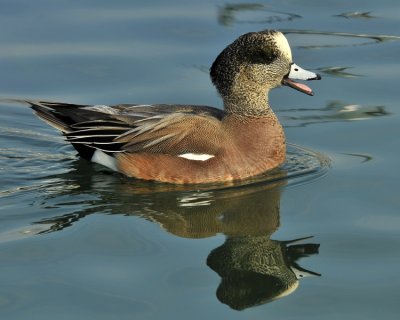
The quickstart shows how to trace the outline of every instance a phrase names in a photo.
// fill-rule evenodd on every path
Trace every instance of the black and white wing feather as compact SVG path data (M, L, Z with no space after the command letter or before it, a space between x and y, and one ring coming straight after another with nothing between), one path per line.
M48 102L27 101L35 112L37 116L50 125L63 132L66 138L77 150L84 157L90 160L95 150L100 150L109 154L123 152L135 153L140 152L163 153L176 155L186 153L198 153L215 154L218 148L221 130L221 121L225 115L224 111L205 106L169 105L129 105L125 104L112 106L98 105L82 105ZM205 140L203 132L212 132L214 141ZM195 148L192 141L196 141Z

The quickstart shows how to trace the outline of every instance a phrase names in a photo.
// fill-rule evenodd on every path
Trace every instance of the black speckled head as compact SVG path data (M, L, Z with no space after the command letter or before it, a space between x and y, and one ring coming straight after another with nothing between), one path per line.
M284 76L289 73L292 60L292 54L288 43L285 37L281 32L270 30L266 31L248 33L241 36L223 50L215 60L210 70L210 74L212 81L223 98L224 97L230 95L234 88L243 85L250 86L264 91L281 85Z

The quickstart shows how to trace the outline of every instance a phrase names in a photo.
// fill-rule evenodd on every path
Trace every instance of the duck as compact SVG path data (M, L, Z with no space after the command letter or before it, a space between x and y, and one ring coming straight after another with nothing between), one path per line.
M135 104L101 105L84 105L44 101L27 101L37 116L51 126L60 131L81 157L132 178L176 184L224 183L251 178L277 168L284 163L286 154L285 134L281 124L269 104L268 95L271 89L282 86L286 86L312 96L313 90L305 84L294 80L320 80L321 76L298 66L293 62L291 49L284 33L274 30L245 33L232 42L217 56L210 69L211 80L223 101L223 109L207 106L178 104L174 105L160 104L147 105Z

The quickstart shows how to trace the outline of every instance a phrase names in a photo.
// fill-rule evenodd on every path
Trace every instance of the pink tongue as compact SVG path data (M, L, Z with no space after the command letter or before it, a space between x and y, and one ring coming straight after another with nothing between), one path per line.
M295 82L295 81L289 78L286 78L283 83L301 92L305 93L309 95L313 95L312 89L306 85L302 83Z
M305 92L310 93L312 92L312 89L306 85L302 83L294 82L292 82L292 85Z

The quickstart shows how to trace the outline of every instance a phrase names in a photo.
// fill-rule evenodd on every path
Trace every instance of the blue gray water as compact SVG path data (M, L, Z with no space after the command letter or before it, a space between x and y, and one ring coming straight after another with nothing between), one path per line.
M399 19L400 2L393 0L227 2L217 0L195 1L56 1L0 0L0 319L7 319L294 319L394 319L399 315L400 222L399 179L398 167L400 126L398 78L400 43ZM55 130L38 120L26 106L6 100L11 98L38 99L91 104L142 103L180 103L203 104L221 107L221 102L209 80L207 70L217 54L241 33L271 28L284 31L292 45L294 59L299 66L319 72L324 80L310 83L316 96L310 97L288 88L273 90L270 102L284 126L290 146L286 165L268 176L238 185L210 186L206 188L178 187L130 180L79 159L74 151Z

